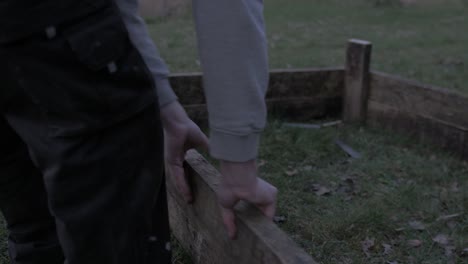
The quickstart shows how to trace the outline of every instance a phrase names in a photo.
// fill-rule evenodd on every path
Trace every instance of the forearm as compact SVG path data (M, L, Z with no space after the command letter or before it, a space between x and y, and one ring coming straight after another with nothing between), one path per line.
M126 27L129 33L129 36L133 44L140 53L154 80L158 97L160 108L176 100L178 100L169 83L168 76L169 72L165 63L160 56L158 51L149 34L144 21L138 14L138 0L115 0L116 3L122 15Z
M263 17L263 4L261 0L194 0L194 13L197 31L200 58L204 75L204 84L208 107L210 126L210 139L211 155L218 159L239 162L251 160L256 158L260 134L266 124L266 108L264 99L268 83L268 71L267 48Z

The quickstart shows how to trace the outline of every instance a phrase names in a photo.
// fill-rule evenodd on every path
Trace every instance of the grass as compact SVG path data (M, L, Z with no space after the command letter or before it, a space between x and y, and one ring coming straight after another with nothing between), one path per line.
M415 144L408 138L391 134L383 130L351 127L331 128L316 130L284 127L280 121L271 120L264 134L260 150L260 175L280 188L277 216L285 216L286 221L279 226L320 263L462 263L468 260L463 250L468 248L468 164L428 146ZM351 159L333 143L338 137L362 154L362 159ZM174 263L181 264L191 263L186 254L177 245L174 254ZM445 234L452 242L447 245L439 245L432 240L439 234ZM364 253L361 242L372 239L375 245L369 249L369 257ZM419 240L422 244L417 248L408 246L409 240ZM425 226L414 229L411 223L416 221ZM460 214L446 220L437 220L442 217L455 214ZM384 254L384 245L392 248ZM446 249L454 253L447 257ZM5 249L3 240L0 244Z
M293 2L285 0L265 0L265 12L269 43L270 64L271 68L288 68L344 66L346 41L352 37L371 41L374 46L372 64L373 69L399 75L419 81L460 91L468 94L468 35L465 30L468 26L468 4L463 4L466 0L441 0L419 1L425 3L405 7L385 6L377 7L369 0L297 0ZM180 16L150 21L150 31L160 50L173 72L200 71L195 36L191 15Z
M468 203L468 164L442 153L434 151L431 147L415 144L405 137L392 135L382 130L347 127L332 129L313 130L286 128L279 122L273 122L264 134L260 157L264 164L261 168L261 175L279 187L280 191L278 210L277 214L286 217L286 222L280 225L294 239L321 263L395 263L451 263L461 263L468 260L462 250L468 247L468 218L466 214ZM362 154L362 159L352 160L334 144L336 138L342 139ZM454 242L449 245L439 245L431 240L439 234L444 234ZM373 240L374 246L369 249L369 257L364 253L362 242ZM419 240L423 244L417 248L408 246L408 240ZM445 248L455 246L452 256L446 256ZM453 214L461 214L445 221L436 219ZM416 231L413 226L414 222L425 226ZM384 244L392 249L384 254Z
M310 130L286 128L278 121L272 120L264 135L259 156L264 162L260 174L280 188L278 215L285 216L286 221L279 226L321 263L464 263L468 261L464 249L468 248L468 219L467 215L468 197L468 165L446 154L434 150L429 146L419 145L404 137L396 136L385 131L350 127L335 129ZM384 5L376 7L371 0L270 0L265 2L265 11L268 33L271 68L289 68L343 66L344 62L346 41L352 37L371 41L374 45L372 68L455 90L468 94L468 33L468 6L464 0L433 0L407 7ZM148 21L150 32L173 72L200 71L194 30L190 14ZM335 138L341 138L364 155L360 160L351 160L332 143ZM9 264L6 255L6 233L0 216L0 264ZM176 245L174 263L189 263L187 256ZM439 234L445 234L451 242L444 245L432 240ZM422 243L418 248L407 244L411 239ZM436 219L452 214L460 214L446 220ZM362 248L363 241L370 245L374 245Z

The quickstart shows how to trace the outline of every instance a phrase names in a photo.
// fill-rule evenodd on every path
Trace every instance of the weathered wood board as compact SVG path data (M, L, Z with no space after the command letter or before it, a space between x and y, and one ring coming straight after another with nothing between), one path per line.
M192 186L195 200L193 204L189 205L180 197L169 176L168 183L168 191L170 218L172 231L181 244L191 255L194 263L213 264L252 264L256 263L267 264L294 264L317 263L305 251L300 248L282 231L274 224L263 216L256 208L245 203L241 203L236 207L237 213L238 236L236 241L229 240L222 222L215 194L216 189L221 175L199 154L192 150L186 156L187 170Z
M422 84L386 74L377 72L371 74L369 105L368 106L368 123L382 125L389 128L407 133L421 140L421 142L430 142L449 150L459 154L468 159L468 97L455 92Z
M343 120L348 123L362 123L365 121L367 109L368 95L370 74L369 74L372 44L366 41L352 39L348 42L345 76L345 86L344 93Z
M344 70L337 68L330 68L328 69L310 69L288 70L274 70L270 72L270 79L268 91L266 98L269 99L311 97L341 97L343 93L344 79ZM203 89L202 73L184 73L182 74L175 74L171 75L170 80L171 85L175 92L179 96L179 100L183 105L206 104Z
M268 92L266 98L269 114L278 118L282 118L291 121L301 122L308 121L319 118L336 118L340 116L342 112L342 100L344 76L344 70L336 68L330 68L326 69L275 70L270 72L270 80ZM202 74L198 73L171 74L170 80L171 84L181 103L185 108L192 119L200 125L204 126L207 124L208 116L203 88Z
M331 96L329 97L312 97L290 98L268 99L266 101L269 116L273 116L276 118L280 118L283 120L298 122L304 122L324 118L336 118L341 115L342 97L336 96ZM183 105L190 118L200 126L205 127L208 125L208 113L206 104L197 104L193 105Z

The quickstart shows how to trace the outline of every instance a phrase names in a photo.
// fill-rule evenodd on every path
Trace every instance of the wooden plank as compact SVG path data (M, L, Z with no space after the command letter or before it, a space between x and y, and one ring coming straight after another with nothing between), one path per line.
M368 125L376 125L409 135L417 139L421 142L434 144L442 148L461 156L463 159L468 160L468 130L465 129L459 126L453 126L428 116L401 111L401 109L393 107L373 101L369 101L368 120Z
M346 153L351 157L355 159L359 159L363 156L360 153L355 150L350 146L341 140L336 138L335 143L337 145Z
M178 194L169 176L168 179L168 191L171 226L174 234L181 244L191 255L194 263L213 264L248 264L252 263L279 264L291 264L316 263L307 253L300 248L282 231L272 222L267 219L255 208L245 203L240 203L236 208L237 214L238 238L234 241L229 240L222 222L215 194L221 175L197 152L192 150L186 155L187 171L191 181L195 200L192 205L187 205Z
M179 100L182 105L199 104L206 104L203 88L203 82L201 73L184 73L182 74L175 74L171 75L169 79L173 90L179 98Z
M139 10L141 15L146 18L152 18L168 16L168 15L180 13L187 9L190 5L191 1L187 0L139 0Z
M361 122L365 121L367 106L367 102L369 86L369 72L372 46L370 42L352 39L348 43L346 60L345 81L343 116L344 122Z
M330 127L340 126L342 123L341 119L336 121L332 121L323 123L317 123L313 124L307 123L283 123L283 126L288 127L294 128L313 129L329 128Z
M468 96L452 91L445 89L422 84L387 74L378 72L372 72L371 76L370 95L369 100L381 104L387 105L391 107L396 108L403 112L426 117L437 120L441 122L454 127L458 127L462 129L468 129Z
M272 98L301 97L317 97L342 96L344 77L344 70L337 68L327 68L325 69L311 69L289 70L274 70L270 72L270 79L268 92L266 98ZM170 76L170 81L175 93L179 96L179 100L183 105L200 104L205 104L203 88L202 73L184 73L182 74L174 74Z
M468 159L468 96L452 91L445 89L422 84L387 74L378 72L372 72L371 79L368 114L373 124L379 124L410 135L418 139L422 142L429 142L450 151L461 155L464 159Z
M270 99L266 100L269 115L286 120L296 122L304 122L322 118L338 118L341 114L342 98L337 96L331 96L327 97L310 97L292 98ZM206 104L192 104L190 105L184 105L184 107L191 119L199 125L204 127L208 125L208 114Z
M267 98L305 97L317 97L342 96L344 84L344 70L340 68L327 68L323 69L281 70L274 70L270 72L270 79Z

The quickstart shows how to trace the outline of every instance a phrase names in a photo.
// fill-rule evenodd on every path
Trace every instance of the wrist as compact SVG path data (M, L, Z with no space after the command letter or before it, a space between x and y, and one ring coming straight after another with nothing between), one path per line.
M256 187L258 183L257 170L256 160L251 160L244 162L235 162L220 160L220 170L222 175L221 184L224 188L228 188L238 197L244 199L248 198L251 194L255 192Z
M165 128L175 125L188 122L190 120L188 116L183 108L178 101L174 101L166 105L161 108L160 113L162 123Z

